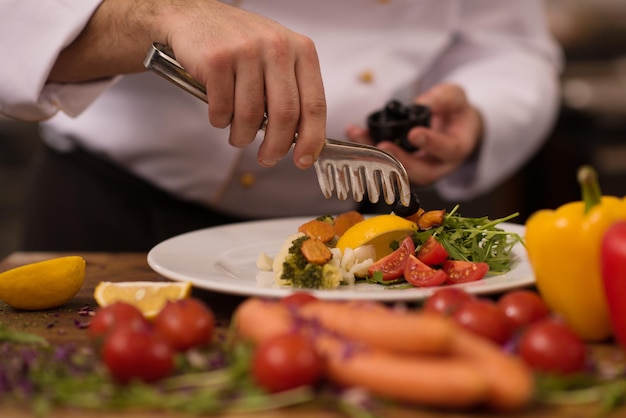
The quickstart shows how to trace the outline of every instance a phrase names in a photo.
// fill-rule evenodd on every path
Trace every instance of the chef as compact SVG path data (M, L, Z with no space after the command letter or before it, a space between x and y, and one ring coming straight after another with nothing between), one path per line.
M367 143L366 117L393 99L409 104L419 102L432 107L432 128L416 128L408 138L419 150L408 152L388 142L379 144L402 160L415 187L431 185L445 198L456 202L488 192L512 174L539 149L554 121L558 106L559 51L546 26L541 0L329 0L147 1L101 0L61 1L11 0L0 3L0 33L15 41L0 44L3 64L0 68L0 112L11 117L40 123L44 150L39 154L24 214L25 232L23 250L146 250L159 241L185 231L235 221L273 217L333 214L355 208L354 201L323 198L312 165L323 143L323 136ZM142 61L154 41L170 44L178 60L208 88L210 106L144 69ZM265 134L255 132L265 105L274 123ZM297 130L299 141L290 151L290 139Z

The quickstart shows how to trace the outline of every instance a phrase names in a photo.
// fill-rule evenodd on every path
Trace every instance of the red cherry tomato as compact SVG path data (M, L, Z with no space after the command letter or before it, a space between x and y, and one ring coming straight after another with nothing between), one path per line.
M461 289L453 287L444 287L437 290L429 297L425 300L423 307L424 310L443 314L447 316L454 314L463 304L474 299L474 297L469 293Z
M171 375L174 368L174 351L164 339L149 326L138 327L126 326L120 326L112 330L105 340L102 351L102 358L113 378L122 383L127 383L133 380L140 380L146 382L152 382Z
M403 274L406 263L409 256L414 254L415 250L415 246L411 237L407 236L401 243L397 250L375 262L368 270L369 275L373 276L375 272L382 272L382 280L387 281L394 280L400 278Z
M319 299L311 293L307 292L295 292L286 296L281 299L281 303L289 307L296 308L311 302L317 301Z
M518 350L520 357L533 369L547 373L564 374L569 374L583 371L587 364L587 350L580 338L568 327L563 323L551 318L547 318L531 324L519 339Z
M486 299L474 299L463 304L453 315L453 319L464 328L498 344L504 344L510 337L512 328L508 319L495 303Z
M139 326L144 326L148 323L147 320L139 309L133 305L123 302L116 302L105 307L98 308L90 323L88 330L88 335L91 339L96 340L102 339L109 331L115 327L124 325Z
M424 263L430 266L439 265L446 261L448 259L449 255L441 243L432 236L430 236L422 246L418 249L417 254L417 258Z
M544 301L536 292L529 290L515 290L504 295L498 300L497 304L509 319L516 330L526 327L530 324L546 317L550 314L550 310Z
M302 386L315 384L320 378L322 374L322 359L312 345L309 339L297 333L289 333L277 336L258 345L252 358L252 375L258 384L270 392L278 392Z
M212 340L215 324L214 314L205 303L198 299L194 298L185 298L175 301L171 301L166 304L154 319L154 329L177 351L185 351L191 348L208 344Z
M416 287L422 287L437 286L443 284L448 278L447 274L442 270L438 269L434 269L421 261L416 257L412 255L409 255L403 273L405 280Z
M444 262L443 269L449 276L449 283L455 284L481 280L489 270L488 264L481 262L475 262L452 260L448 260Z

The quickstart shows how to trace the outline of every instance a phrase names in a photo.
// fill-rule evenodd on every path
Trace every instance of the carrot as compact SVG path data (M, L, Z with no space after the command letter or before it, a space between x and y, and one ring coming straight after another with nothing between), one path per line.
M301 247L301 251L303 255L308 262L320 265L324 265L332 258L332 254L328 246L321 241L315 238L309 238L303 242Z
M327 222L316 219L314 219L303 224L298 228L298 232L301 232L310 237L315 238L325 243L330 241L335 237L334 226Z
M533 376L528 367L524 365L520 359L504 352L500 347L480 337L460 329L455 335L452 354L458 357L467 359L477 365L489 383L489 387L487 399L487 405L494 409L502 411L509 411L518 410L529 404L534 394L534 383Z
M531 372L516 358L506 354L497 346L460 328L448 319L421 313L396 311L374 302L346 302L316 301L308 303L295 310L277 302L251 298L241 303L235 314L237 330L242 337L258 343L279 334L290 332L300 332L309 337L316 348L325 358L325 373L328 379L340 385L360 386L374 394L419 405L457 409L483 405L501 411L514 411L528 405L533 395L533 381Z
M348 229L355 224L363 220L364 220L364 216L357 211L349 211L337 215L334 219L334 232L336 236L341 236Z
M264 300L256 298L249 298L242 302L237 308L234 314L235 325L239 335L256 343L264 341L278 335L286 333L294 329L293 316L286 307L272 300Z
M449 320L439 315L420 312L409 312L390 309L381 303L373 302L341 302L321 300L303 305L298 312L298 316L318 323L327 330L341 334L346 338L364 343L374 347L400 352L428 354L439 354L450 350L456 328Z
M440 226L444 221L446 210L445 209L441 210L433 210L422 213L419 217L416 222L420 230L425 230L430 229L434 227Z
M362 387L374 394L416 404L427 406L453 408L463 408L477 405L483 401L488 387L486 380L475 365L470 362L453 357L404 355L381 349L373 349L367 345L352 341L332 331L323 332L324 328L308 327L298 329L308 334L316 348L325 357L325 373L330 380L340 385ZM296 330L296 324L292 321L295 316L288 308L280 304L256 299L248 299L240 305L235 315L238 332L244 337L258 343L279 334ZM313 302L301 308L318 303Z
M337 384L350 387L362 387L372 394L417 405L450 409L463 409L479 405L484 401L488 388L487 381L476 366L470 362L456 357L404 355L376 349L361 348L331 336L319 336L314 339L316 349L324 355L327 378Z

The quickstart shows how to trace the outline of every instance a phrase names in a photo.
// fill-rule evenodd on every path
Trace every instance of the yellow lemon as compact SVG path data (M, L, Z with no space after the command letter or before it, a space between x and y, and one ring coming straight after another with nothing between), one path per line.
M402 217L392 214L385 214L372 217L357 223L350 227L338 240L336 245L343 253L347 247L353 249L365 245L373 245L376 253L377 260L392 252L390 245L393 241L400 241L412 233L417 229L417 225L413 222Z
M96 287L94 293L94 297L99 306L103 307L119 301L129 303L140 309L146 317L151 318L157 315L159 311L163 308L168 301L180 300L189 296L191 292L191 282L159 282L137 281L135 282L100 282Z
M25 310L40 310L54 308L62 305L74 297L84 283L86 262L81 256L65 256L20 266L4 272L0 274L0 299L15 308Z

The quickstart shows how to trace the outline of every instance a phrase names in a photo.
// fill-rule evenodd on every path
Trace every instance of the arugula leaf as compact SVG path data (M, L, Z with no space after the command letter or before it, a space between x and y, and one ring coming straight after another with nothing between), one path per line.
M479 262L484 262L489 265L490 273L504 273L512 269L511 251L518 242L524 244L522 237L518 234L506 231L497 226L516 217L520 213L516 213L492 221L488 217L472 218L463 217L457 214L459 206L457 205L445 217L442 225L428 230L416 232L412 237L418 246L426 242L428 237L433 236L441 243L448 252L451 258L455 260Z

